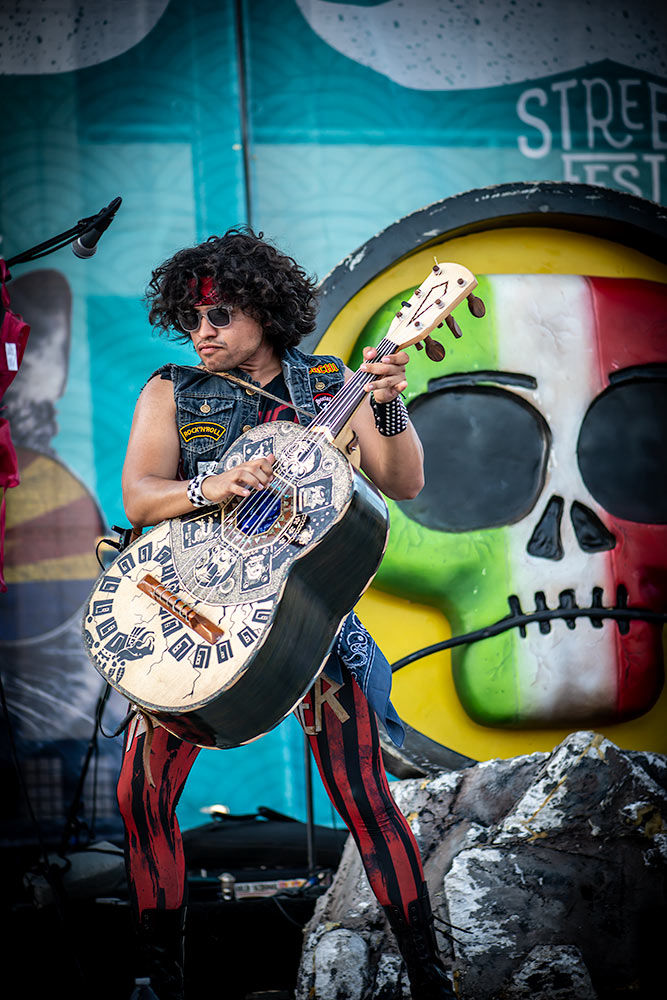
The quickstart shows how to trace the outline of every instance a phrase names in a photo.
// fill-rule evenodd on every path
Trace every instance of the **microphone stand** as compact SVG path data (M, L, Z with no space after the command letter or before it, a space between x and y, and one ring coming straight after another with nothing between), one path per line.
M26 263L47 255L69 244L93 228L103 231L110 223L121 201L121 198L117 198L95 215L79 220L75 226L6 260L5 263L8 269L17 264ZM7 280L11 280L9 275Z
M95 722L74 795L67 816L61 839L59 852L61 856L65 855L70 840L70 836L78 833L82 825L81 821L77 817L83 794L85 782L93 755L97 751L98 741L98 736L101 726L102 715L112 689L105 681L103 689L98 699L95 715Z
M306 811L307 819L306 823L307 845L307 860L309 880L314 880L316 871L314 815L313 800L312 773L312 759L308 737L304 732L305 764L306 788Z

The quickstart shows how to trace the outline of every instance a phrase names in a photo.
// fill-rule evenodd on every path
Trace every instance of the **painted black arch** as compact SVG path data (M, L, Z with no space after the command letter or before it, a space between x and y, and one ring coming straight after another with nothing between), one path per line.
M302 350L313 352L336 316L362 288L399 261L444 240L497 229L535 227L568 231L602 238L638 251L663 263L667 263L667 208L647 199L600 186L573 183L540 181L536 182L516 182L475 189L435 202L398 220L352 251L320 282L320 303L317 329L301 342Z

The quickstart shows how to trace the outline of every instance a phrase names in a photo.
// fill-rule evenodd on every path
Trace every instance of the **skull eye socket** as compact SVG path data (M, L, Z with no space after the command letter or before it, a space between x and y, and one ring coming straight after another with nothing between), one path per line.
M410 416L424 446L425 460L425 486L416 499L401 502L400 506L407 516L430 529L449 532L462 532L505 525L520 520L533 508L543 488L550 436L546 423L538 411L515 394L495 387L470 386L465 388L445 389L422 395L410 407Z
M606 511L616 517L638 523L667 524L667 464L664 457L667 446L667 379L646 377L612 385L593 401L583 420L577 446L577 456L582 477L590 493Z

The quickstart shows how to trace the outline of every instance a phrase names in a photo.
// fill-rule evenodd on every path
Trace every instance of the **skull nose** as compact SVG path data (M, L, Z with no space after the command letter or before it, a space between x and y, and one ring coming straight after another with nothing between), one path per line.
M527 549L528 553L538 558L557 560L564 558L560 532L564 502L562 497L553 494L548 503L528 542ZM615 547L616 539L595 513L579 501L574 501L571 506L570 513L572 523L579 546L585 552L594 552L608 550Z
M564 503L563 498L554 494L548 502L544 512L533 532L527 546L528 553L536 557L554 560L559 560L563 558L563 549L560 536L560 528Z
M570 513L573 526L580 548L586 552L593 552L612 549L616 544L616 538L606 527L595 513L579 501L574 501Z

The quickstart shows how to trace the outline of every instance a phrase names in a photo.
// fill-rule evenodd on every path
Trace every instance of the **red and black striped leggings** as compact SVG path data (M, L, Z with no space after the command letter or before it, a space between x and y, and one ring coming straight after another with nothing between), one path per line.
M347 673L342 687L329 683L327 677L317 681L297 712L308 738L329 797L356 841L371 887L381 905L400 907L407 916L407 905L418 897L424 878L419 851L409 825L392 798L383 765L376 720L360 687ZM154 908L176 909L184 903L186 871L182 840L175 812L179 797L199 749L174 737L161 728L154 730L149 761L155 788L146 780L143 759L145 732L133 723L128 730L118 786L118 797L126 834L126 855L131 895L137 912Z

